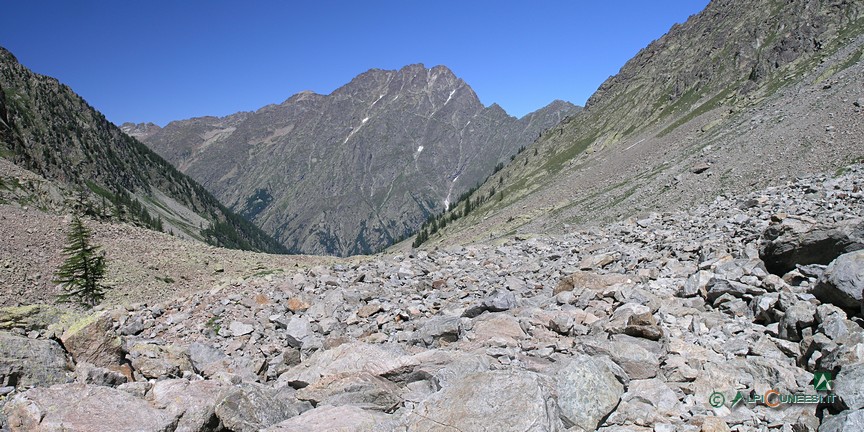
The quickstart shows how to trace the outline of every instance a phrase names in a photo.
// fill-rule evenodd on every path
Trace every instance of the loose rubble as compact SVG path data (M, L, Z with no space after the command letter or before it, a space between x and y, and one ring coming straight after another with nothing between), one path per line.
M864 222L864 167L856 164L840 177L811 176L743 197L724 197L685 213L638 215L618 223L553 238L514 238L492 245L472 245L321 266L218 285L159 304L134 304L99 311L60 332L46 330L60 318L33 319L22 313L7 319L0 337L0 375L5 427L13 431L51 430L61 423L66 430L239 431L393 430L646 431L859 431L864 421L864 335L862 313L864 262L860 232ZM821 403L786 404L776 408L752 398L774 392L778 395L835 395ZM834 381L818 388L823 371ZM119 420L105 410L130 413ZM738 392L748 400L732 404Z

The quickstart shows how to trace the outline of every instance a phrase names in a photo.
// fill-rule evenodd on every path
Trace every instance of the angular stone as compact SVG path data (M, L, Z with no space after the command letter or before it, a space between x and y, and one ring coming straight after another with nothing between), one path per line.
M516 299L514 293L506 290L495 290L488 298L484 300L483 304L488 311L497 312L505 311L516 307Z
M646 379L655 377L659 370L659 356L643 347L638 341L642 341L648 344L657 344L653 342L617 334L613 340L584 340L581 347L586 355L607 355L626 372L630 379Z
M118 366L123 362L125 355L122 346L121 338L115 333L113 321L107 313L99 312L75 322L62 336L61 340L66 351L70 353L76 362L87 362L99 367L109 368Z
M294 316L288 323L284 332L289 345L296 348L303 348L305 343L312 337L313 332L308 318Z
M518 320L510 315L498 313L484 315L476 319L473 325L473 329L475 336L475 340L487 345L493 341L505 342L505 346L518 346L518 342L527 336L521 327Z
M812 292L820 301L831 303L845 309L860 310L864 297L862 293L864 289L864 249L842 255L830 263Z
M625 275L619 274L601 274L583 271L577 271L561 279L553 291L553 296L565 291L576 291L589 290L597 292L601 292L616 284L628 284L634 282L631 278Z
M460 335L461 327L461 323L459 317L452 317L440 316L428 320L416 334L415 338L427 346L431 346L436 343L441 344L451 343L457 341Z
M347 374L338 374L325 377L313 384L298 390L295 395L297 399L309 401L314 405L331 405L336 406L351 405L366 409L382 411L389 411L395 408L403 401L399 395L400 390L396 385L385 379L364 372Z
M850 365L844 365L841 370L834 379L834 391L840 398L843 404L847 409L854 410L864 409L864 363L857 363Z
M857 410L855 411L843 411L837 415L825 418L819 428L819 432L859 432L864 430L864 410Z
M377 313L382 311L383 309L382 305L378 303L371 303L361 307L357 312L357 316L363 318L367 318Z
M229 329L234 337L244 336L253 332L255 328L253 325L248 324L238 321L232 321L229 325Z
M170 379L156 382L148 396L155 407L165 410L179 419L176 432L193 432L217 430L216 425L222 425L215 413L215 408L218 402L224 398L231 389L218 380L204 380L190 381L183 379Z
M827 264L842 254L850 252L864 248L864 222L854 221L840 223L835 226L815 226L796 223L788 224L784 221L783 225L772 225L762 234L767 243L760 251L760 256L771 273L781 275L796 268L796 264Z
M120 390L109 387L80 384L62 384L49 387L38 387L17 395L5 405L4 411L8 418L9 427L12 432L25 431L111 432L137 432L141 431L164 432L174 431L177 424L177 417L165 411L152 407L145 401Z
M407 414L407 429L416 432L425 432L449 430L460 431L520 431L533 432L562 430L563 426L559 417L560 413L554 398L554 385L549 378L532 372L507 370L475 373L467 375L424 400L415 410Z
M238 432L255 432L287 419L298 415L311 407L308 403L298 403L286 393L272 388L257 384L245 383L232 389L216 406L215 413L226 429Z
M304 387L313 383L324 377L342 373L354 373L365 372L378 376L385 374L415 363L398 346L370 344L359 342L350 342L327 350L317 351L299 365L291 368L286 373L279 377L279 381L286 383L298 388Z
M227 357L223 352L210 345L194 342L188 346L187 350L190 362L197 373L201 373L209 365L226 359Z
M694 297L700 294L704 296L706 293L706 288L711 279L714 277L714 273L707 270L701 270L689 277L679 294L682 297Z
M70 369L64 350L57 342L50 340L31 339L12 335L4 332L0 332L0 387L18 387L25 388L35 386L49 386L68 382L70 378L66 375Z
M562 417L567 427L575 426L584 430L593 430L597 428L601 420L607 416L617 405L624 390L623 386L605 363L584 355L575 357L556 374L558 401Z
M796 303L790 307L786 308L785 315L779 320L779 336L780 338L796 342L802 340L802 329L813 326L815 322L816 306L808 302L802 302Z
M160 345L145 343L139 343L134 345L129 349L132 367L147 379L160 379L180 377L184 371L193 371L193 367L190 361L186 350L172 345Z
M339 406L321 405L313 409L305 412L300 415L281 422L264 430L264 432L388 432L399 430L397 422L389 416L380 412L368 411L358 407L349 405Z
M712 302L725 294L729 294L737 298L743 298L745 295L754 296L765 294L767 292L763 288L751 286L740 282L723 279L715 277L711 279L708 284L706 297L707 301Z
M72 323L79 318L75 313L65 311L56 307L42 304L34 304L30 305L9 307L0 308L0 330L6 330L19 329L27 332L32 331L41 331L55 327L62 327Z
M90 384L115 387L127 382L130 378L119 371L98 367L85 362L79 362L75 367L76 382L86 384ZM131 374L131 370L126 372Z

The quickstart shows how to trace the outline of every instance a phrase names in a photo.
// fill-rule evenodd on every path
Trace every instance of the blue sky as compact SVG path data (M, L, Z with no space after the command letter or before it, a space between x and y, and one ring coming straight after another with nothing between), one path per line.
M599 85L646 45L706 6L708 0L610 1L343 1L225 1L215 0L61 1L20 0L5 3L0 18L0 45L13 52L21 63L37 72L59 78L115 123L152 121L163 126L168 121L206 115L225 115L281 102L302 89L327 94L369 68L397 69L408 64L445 65L472 87L486 106L496 102L512 115L521 116L560 98L582 105Z

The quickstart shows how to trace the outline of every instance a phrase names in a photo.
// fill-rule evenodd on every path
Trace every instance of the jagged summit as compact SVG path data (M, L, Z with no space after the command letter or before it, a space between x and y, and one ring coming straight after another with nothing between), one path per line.
M444 66L427 67L415 63L396 70L375 69L362 73L327 96L301 92L282 103L247 115L177 121L142 140L184 172L201 182L224 202L278 238L293 252L347 255L373 252L411 234L430 214L442 211L445 204L485 179L497 164L504 162L564 116L577 110L572 104L543 109L526 121L511 117L497 105L484 107L470 86Z

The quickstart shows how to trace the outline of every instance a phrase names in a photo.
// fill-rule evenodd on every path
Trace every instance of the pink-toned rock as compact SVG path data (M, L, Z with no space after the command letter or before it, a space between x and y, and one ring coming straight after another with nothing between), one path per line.
M14 432L55 431L78 432L121 432L130 431L165 432L174 431L178 421L177 416L151 406L145 401L120 390L109 387L80 384L63 384L45 388L38 387L17 395L7 402L4 408L10 430Z
M193 432L208 430L207 426L219 421L215 413L215 407L227 394L229 390L228 386L220 381L210 380L189 381L184 379L158 381L148 395L155 407L164 409L179 419L176 432Z
M76 362L86 362L99 367L110 368L115 368L120 366L124 358L121 339L114 330L114 322L107 313L101 312L89 316L75 323L60 337L66 351L70 353Z
M601 274L585 271L578 271L560 279L558 284L553 291L553 296L565 291L579 291L586 289L601 292L612 285L634 283L631 278L622 274Z
M353 406L348 405L335 407L327 405L322 405L299 416L289 419L265 429L265 432L387 432L396 430L397 424L387 415L379 412L369 411Z

